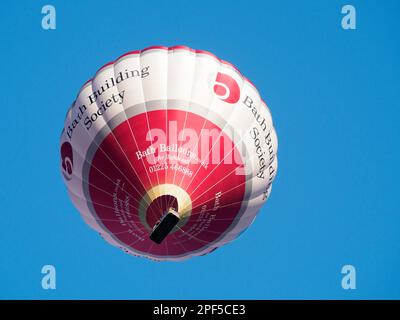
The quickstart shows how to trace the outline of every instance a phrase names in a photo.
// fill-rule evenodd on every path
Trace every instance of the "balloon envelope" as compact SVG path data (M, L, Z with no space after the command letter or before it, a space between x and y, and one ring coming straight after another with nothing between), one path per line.
M210 53L182 46L168 47L158 46L128 53L98 70L94 77L84 84L67 114L61 137L61 169L71 200L89 225L100 233L105 240L131 254L158 260L179 260L206 254L237 237L251 224L259 210L269 197L277 169L277 139L270 112L254 85L233 66Z

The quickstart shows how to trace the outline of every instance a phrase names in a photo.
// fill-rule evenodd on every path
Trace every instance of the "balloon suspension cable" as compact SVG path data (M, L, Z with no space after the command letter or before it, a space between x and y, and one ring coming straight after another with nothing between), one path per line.
M162 242L173 229L177 224L180 220L180 217L177 211L176 212L174 208L170 208L166 211L165 211L163 216L154 226L152 231L150 235L150 239L156 243L161 244Z

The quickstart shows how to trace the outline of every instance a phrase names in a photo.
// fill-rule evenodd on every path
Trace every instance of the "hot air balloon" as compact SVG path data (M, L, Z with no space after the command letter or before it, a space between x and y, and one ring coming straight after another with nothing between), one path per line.
M277 153L278 143L270 111L253 84L231 64L206 51L196 50L183 46L166 47L154 46L143 50L129 52L99 69L92 79L85 83L67 113L60 143L62 175L72 201L87 224L100 233L105 240L130 254L157 260L180 261L191 257L204 255L237 238L252 222L271 192L272 184L277 172Z

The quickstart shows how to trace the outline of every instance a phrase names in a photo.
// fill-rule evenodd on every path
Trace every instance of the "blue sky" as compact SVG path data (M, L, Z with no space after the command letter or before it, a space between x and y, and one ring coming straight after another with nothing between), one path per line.
M399 198L400 127L399 123L400 63L400 3L396 1L80 1L10 1L3 3L0 11L2 112L0 131L2 136L0 198L1 206L0 259L0 298L49 299L83 298L182 299L198 298L321 299L400 298L400 221ZM179 263L158 263L129 256L105 242L85 224L68 198L59 169L59 137L66 111L80 87L102 65L128 51L154 45L173 45L178 44L207 50L236 65L259 89L272 111L279 139L279 170L272 195L253 225L236 241L206 256ZM46 31L41 28L41 7L46 4L53 4L57 11L57 30ZM57 271L57 290L43 290L41 286L41 267L47 264L53 264ZM357 30L341 29L341 7L351 3L357 10ZM341 286L341 267L347 264L355 265L357 290L343 290Z

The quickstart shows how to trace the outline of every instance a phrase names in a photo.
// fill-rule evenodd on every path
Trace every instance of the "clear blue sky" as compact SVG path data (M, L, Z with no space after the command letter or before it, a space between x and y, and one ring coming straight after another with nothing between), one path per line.
M400 212L399 208L400 118L399 96L400 92L400 1L154 1L4 1L0 8L1 62L1 167L0 298L131 298L135 299L232 298L400 298ZM159 263L129 256L105 242L85 224L69 199L59 171L59 137L66 111L80 87L99 67L127 51L153 45L170 45L183 44L198 49L208 50L236 65L259 89L272 111L279 139L279 171L270 200L260 213L254 224L236 241L206 256L179 263ZM57 9L57 30L46 31L41 28L41 7L49 2ZM349 2L357 9L357 30L341 29L341 7ZM57 272L57 290L41 289L41 267L46 264L55 265ZM341 267L347 264L355 265L357 272L357 290L341 289Z

